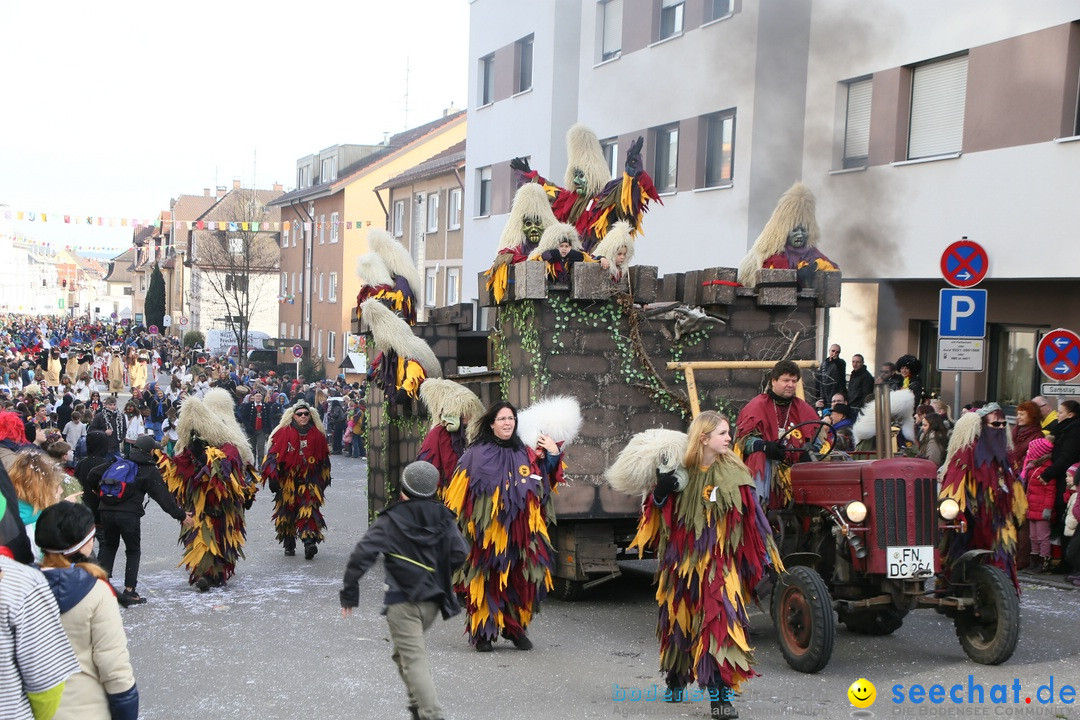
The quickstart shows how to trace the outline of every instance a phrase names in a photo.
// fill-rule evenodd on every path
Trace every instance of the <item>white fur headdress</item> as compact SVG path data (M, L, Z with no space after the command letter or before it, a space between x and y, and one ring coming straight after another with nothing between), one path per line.
M194 396L185 397L177 423L177 433L179 437L174 450L176 454L181 453L191 441L195 433L209 445L219 448L228 443L235 445L245 463L254 464L255 460L248 438L233 415L232 402L227 391L218 388L208 392L205 400ZM215 393L220 393L230 405L226 415L218 409L221 397L210 397Z
M363 286L370 286L393 285L393 278L385 263L379 255L372 251L358 257L356 263L356 273Z
M631 234L631 227L627 221L618 221L612 225L606 235L592 250L591 255L607 258L610 262L609 271L614 278L621 272L625 272L634 255L635 242ZM626 249L626 257L620 265L616 266L615 257L622 247Z
M557 221L551 209L550 198L542 186L536 183L527 183L515 192L508 218L500 237L499 250L514 248L522 244L525 240L523 225L526 218L537 218L545 229Z
M518 413L516 433L527 447L535 447L540 434L546 434L565 449L576 439L582 424L582 416L578 400L571 396L553 396L537 402Z
M295 411L300 408L306 408L310 413L310 423L321 433L325 435L325 428L319 415L316 408L311 407L307 402L301 399L285 409L281 419L278 424L270 434L268 442L272 441L274 434L283 427L289 426L292 422Z
M899 389L890 391L890 410L892 421L899 423L905 438L914 440L914 424L913 417L915 404L913 392L908 389ZM876 400L870 400L864 406L861 412L852 425L852 434L856 445L864 440L876 438Z
M665 429L655 428L635 434L617 457L615 461L605 472L604 476L610 486L620 492L630 495L644 495L655 487L657 469L667 472L674 472L680 469L687 450L688 436L683 432Z
M820 229L816 220L816 202L813 194L803 182L796 182L781 197L773 213L739 267L738 280L742 285L751 286L756 285L757 271L761 269L766 259L785 250L789 232L796 226L802 225L808 233L808 246L815 247L820 239Z
M390 349L394 350L399 357L413 359L421 365L429 378L442 376L441 365L429 345L422 339L416 336L408 324L376 298L371 298L361 304L361 316L367 324L372 333L374 343L377 348L384 351Z
M945 460L939 471L939 477L943 477L945 471L956 453L960 450L975 443L981 434L982 424L982 419L976 412L970 412L962 415L955 423L950 437Z
M585 178L586 194L591 197L597 195L611 179L611 171L596 133L583 124L575 124L566 133L567 167L564 178L564 188L570 192L574 191L573 179L575 170L581 170Z
M368 235L369 246L383 261L393 276L401 276L407 281L414 294L418 294L421 287L421 279L418 271L408 250L399 242L392 237L386 230L375 228L370 231Z
M464 386L454 381L440 378L427 379L420 387L419 395L432 416L433 426L438 424L440 416L451 415L476 420L483 416L485 409L481 401L477 395Z
M573 249L581 251L582 245L577 230L573 225L557 222L546 228L536 249L529 259L539 258L544 252L557 249L564 238L569 241Z

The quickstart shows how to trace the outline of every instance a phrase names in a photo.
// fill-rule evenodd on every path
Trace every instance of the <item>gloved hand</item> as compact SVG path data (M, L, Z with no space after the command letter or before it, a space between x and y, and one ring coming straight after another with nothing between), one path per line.
M657 467L656 472L657 481L653 493L653 500L658 505L662 505L670 494L675 490L677 483L677 478L674 472L663 472Z
M767 458L776 461L781 461L785 459L786 455L784 448L778 442L759 440L754 441L753 448L753 452L764 452Z
M1049 521L1052 516L1052 510L1049 508L1043 509L1042 518L1045 521Z
M527 157L516 157L511 160L510 165L511 169L517 171L525 173L531 172L529 160Z

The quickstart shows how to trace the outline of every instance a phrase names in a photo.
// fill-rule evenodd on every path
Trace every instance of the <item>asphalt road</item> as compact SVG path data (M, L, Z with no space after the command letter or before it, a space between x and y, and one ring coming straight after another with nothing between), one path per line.
M141 698L141 716L148 720L192 718L407 718L404 689L394 667L386 624L379 614L383 587L381 565L361 581L361 607L348 621L340 618L338 592L348 554L366 527L365 463L334 456L332 486L326 494L327 540L314 560L284 556L270 525L271 495L263 490L249 514L247 555L228 587L200 594L188 585L177 543L178 525L151 503L143 524L143 554L139 588L149 603L122 611ZM909 614L902 629L885 638L865 638L840 627L831 663L817 675L802 675L787 667L776 645L776 636L768 617L758 612L751 617L760 674L736 702L743 718L800 717L946 717L967 716L1080 718L1080 707L1060 702L1061 684L1080 686L1078 592L1045 584L1025 584L1022 600L1022 632L1018 650L1006 664L990 668L969 662L947 620L928 610ZM426 636L440 698L449 718L482 720L622 717L705 718L709 706L703 702L672 704L612 699L660 683L650 562L623 563L623 577L594 589L582 603L547 602L529 630L536 649L524 653L501 641L490 655L473 652L463 634L464 616L438 623ZM893 686L933 685L962 683L962 704L894 703ZM862 676L875 683L879 699L868 710L855 710L847 699L847 686ZM1053 677L1055 702L1040 705L1036 692ZM985 705L967 704L969 683L983 686ZM1008 685L1006 705L990 703L994 684ZM1012 702L1017 679L1019 704Z

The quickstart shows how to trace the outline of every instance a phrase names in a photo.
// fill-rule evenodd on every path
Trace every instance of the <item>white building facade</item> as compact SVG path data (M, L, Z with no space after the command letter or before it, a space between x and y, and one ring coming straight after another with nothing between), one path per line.
M822 249L844 272L843 305L823 319L824 341L841 343L844 357L861 352L871 367L909 352L924 360L924 386L952 399L954 375L936 369L941 252L964 236L981 243L989 255L986 370L963 374L962 401L991 398L1013 403L1037 393L1041 379L1032 357L1041 334L1060 325L1080 331L1080 302L1071 291L1080 272L1068 210L1080 185L1078 94L1080 83L1080 6L1064 0L1019 5L1001 0L931 3L786 0L560 0L530 4L476 0L471 5L469 128L466 175L465 277L473 278L490 264L511 198L510 158L528 155L535 170L561 184L565 166L564 132L574 122L584 122L617 148L613 171L620 171L627 144L641 134L645 165L664 197L646 216L635 260L666 273L711 266L737 267L782 193L800 179L817 194Z

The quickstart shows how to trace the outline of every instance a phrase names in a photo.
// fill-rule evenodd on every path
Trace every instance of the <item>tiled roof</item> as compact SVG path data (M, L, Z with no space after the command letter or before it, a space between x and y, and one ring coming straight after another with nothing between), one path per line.
M207 211L216 204L218 200L217 196L194 195L180 195L172 205L170 220L185 221L198 219Z
M201 220L234 221L240 219L230 207L235 202L234 193L243 192L252 192L248 188L231 189L226 195L195 217L189 218L191 220ZM255 189L255 194L258 201L264 205L271 207L277 205L282 192L273 190ZM277 219L266 219L272 223Z
M463 117L466 111L462 110L394 135L389 138L385 147L351 164L340 170L336 179L286 193L274 201L269 205L285 205L294 200L335 192L337 187L350 180L351 176L355 175L395 152L419 140L428 134Z
M449 172L452 168L462 165L465 160L465 150L466 140L461 141L382 184L376 189L382 189L402 186L422 179L439 175Z
M137 248L132 247L112 259L109 263L109 269L104 279L110 282L132 282L131 271L136 258Z

